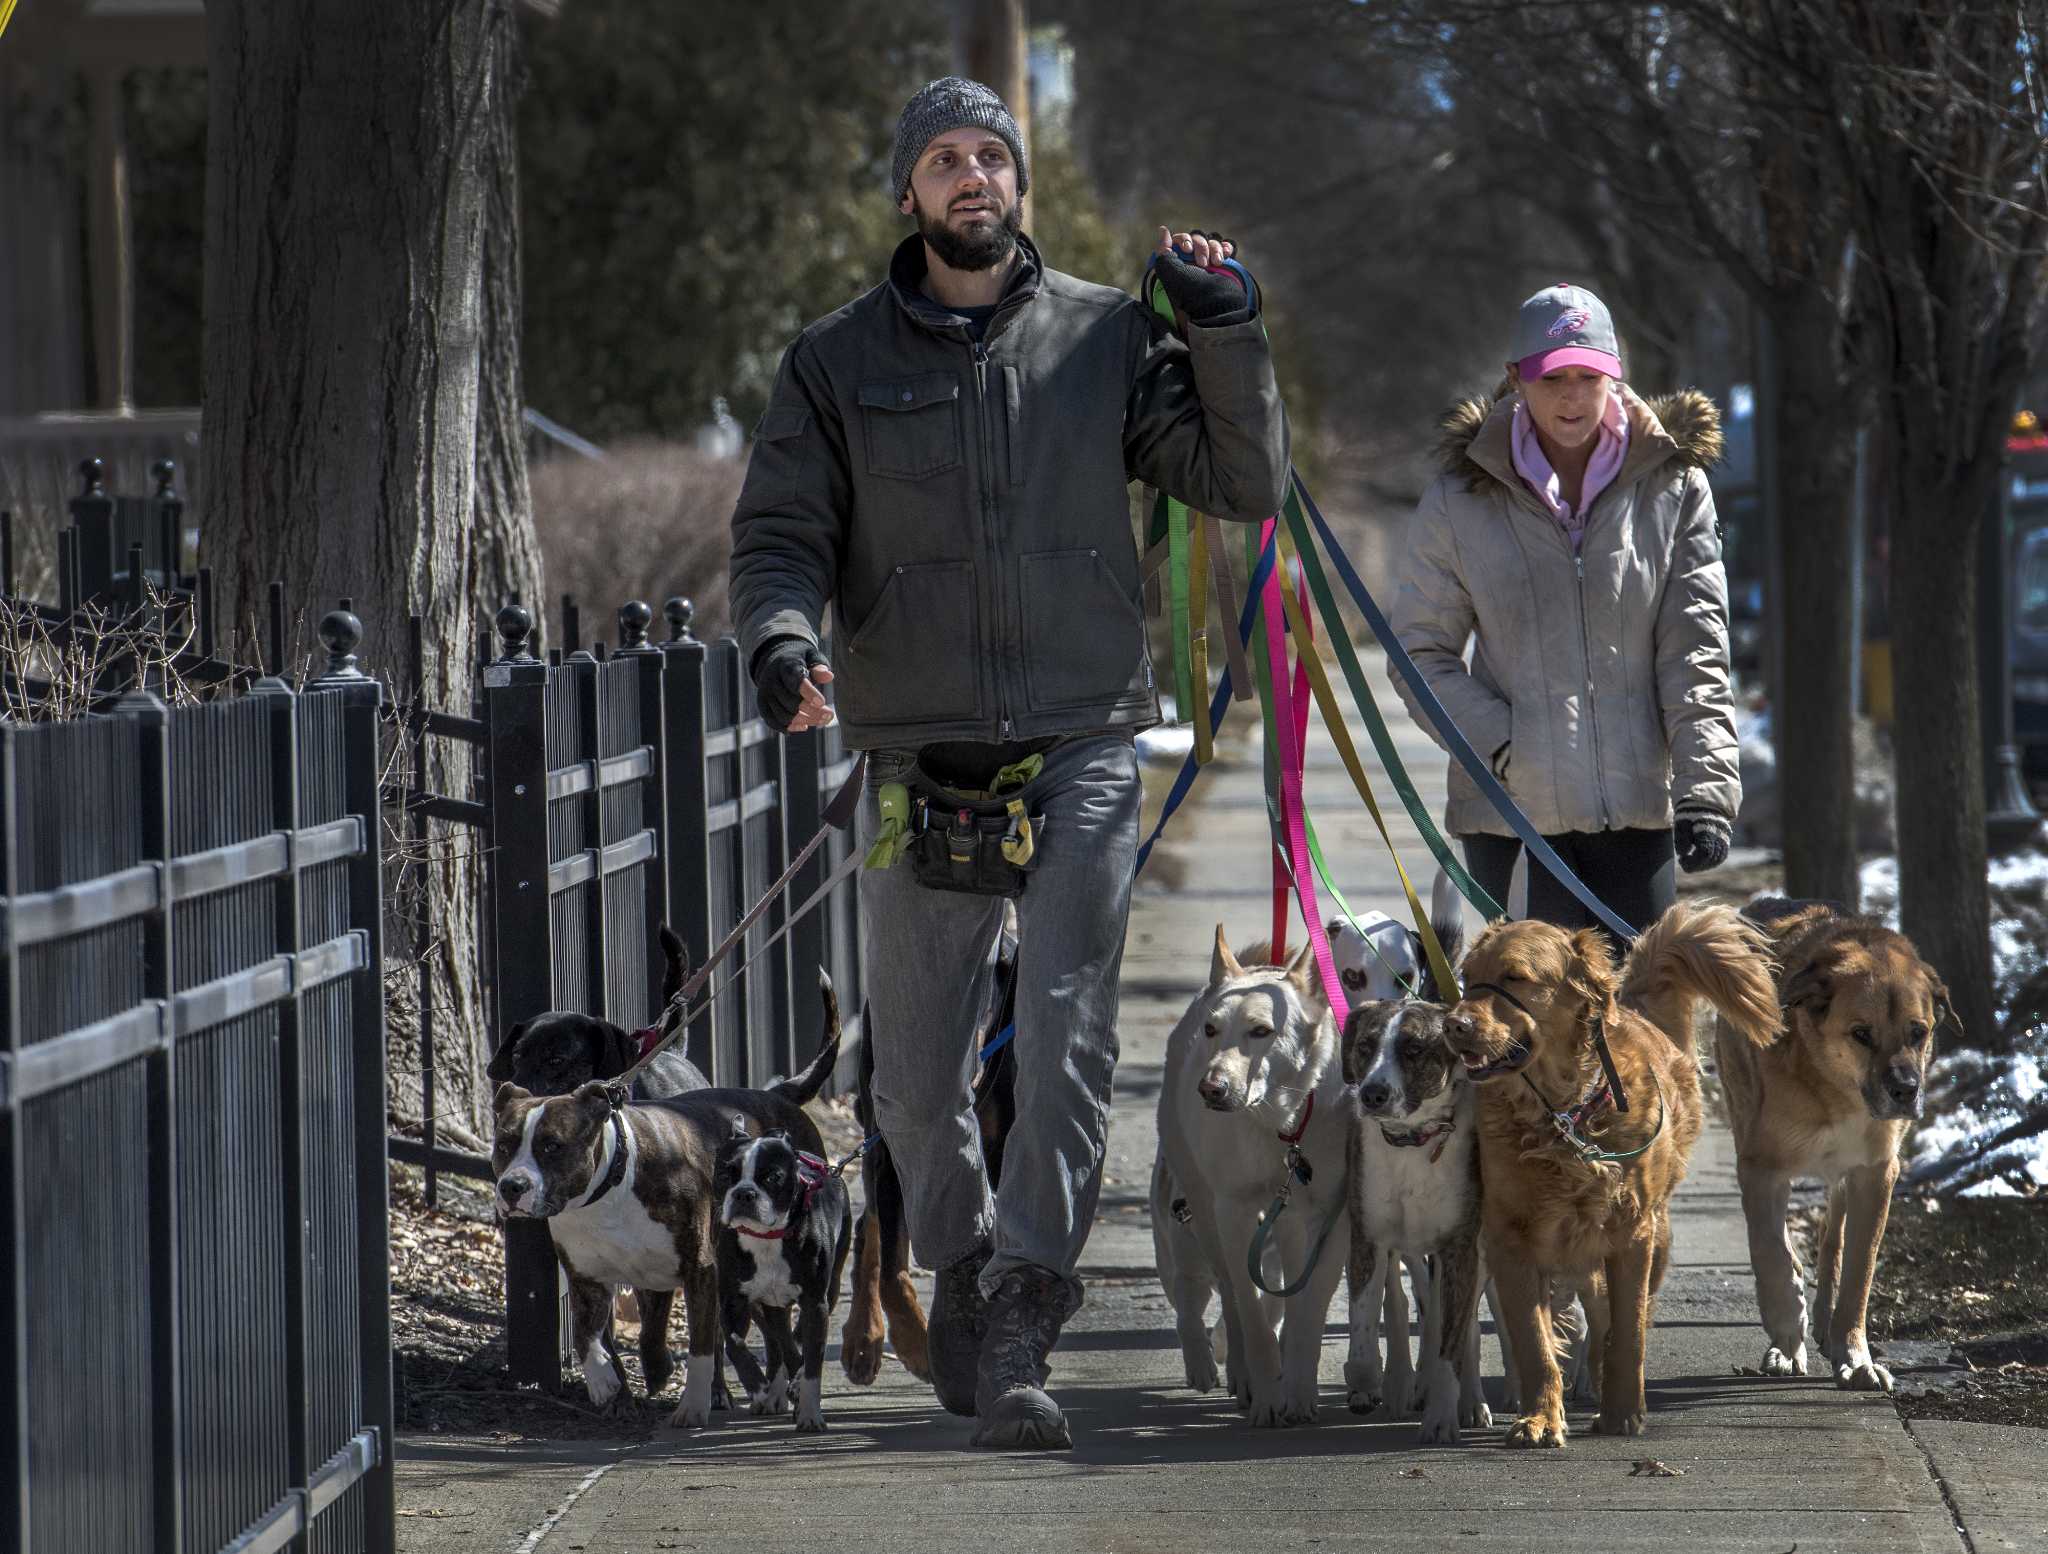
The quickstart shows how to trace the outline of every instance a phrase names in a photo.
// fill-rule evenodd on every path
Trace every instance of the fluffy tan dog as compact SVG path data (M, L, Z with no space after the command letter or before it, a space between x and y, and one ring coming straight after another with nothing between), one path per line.
M1759 932L1729 907L1680 904L1641 934L1618 977L1603 933L1592 928L1573 933L1538 922L1496 922L1477 940L1464 963L1465 995L1449 1022L1448 1037L1479 1086L1485 1256L1495 1278L1528 1412L1507 1433L1509 1447L1564 1447L1567 1435L1550 1288L1603 1274L1610 1311L1600 1369L1600 1432L1636 1436L1646 1429L1645 1350L1653 1297L1669 1264L1669 1199L1683 1177L1701 1126L1700 1084L1691 1042L1694 1005L1704 999L1751 1042L1768 1043L1779 1025L1770 967ZM1603 1031L1628 1103L1620 1110L1595 1046Z

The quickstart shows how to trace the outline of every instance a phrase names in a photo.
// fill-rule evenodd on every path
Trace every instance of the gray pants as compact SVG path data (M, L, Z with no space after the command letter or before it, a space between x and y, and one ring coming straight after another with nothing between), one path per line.
M1007 1270L1033 1265L1073 1281L1099 1196L1117 1039L1115 1025L1141 797L1135 752L1127 736L1107 735L1058 745L1023 797L1046 821L1040 855L1017 905L1016 1118L1006 1143L1001 1195L990 1193L969 1092L977 1063L973 1025L989 991L989 951L1001 926L1002 899L930 889L915 881L909 863L859 873L864 986L872 1017L875 1113L902 1182L913 1249L919 1263L937 1269L961 1258L992 1232L994 1253L982 1278L988 1292ZM860 828L864 848L879 825L877 789L901 778L913 759L908 751L871 751Z

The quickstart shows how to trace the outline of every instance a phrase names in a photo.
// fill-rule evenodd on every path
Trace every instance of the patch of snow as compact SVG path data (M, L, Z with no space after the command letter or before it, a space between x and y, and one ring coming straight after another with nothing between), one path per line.
M1136 749L1141 762L1183 762L1194 747L1194 731L1192 725L1159 726L1136 735Z

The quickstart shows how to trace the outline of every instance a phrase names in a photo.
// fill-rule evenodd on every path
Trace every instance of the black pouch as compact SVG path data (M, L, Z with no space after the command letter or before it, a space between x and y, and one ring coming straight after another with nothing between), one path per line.
M932 784L919 773L913 783L912 836L908 851L913 877L927 888L1014 898L1023 891L1043 845L1044 817L1031 815L1014 799L974 800Z

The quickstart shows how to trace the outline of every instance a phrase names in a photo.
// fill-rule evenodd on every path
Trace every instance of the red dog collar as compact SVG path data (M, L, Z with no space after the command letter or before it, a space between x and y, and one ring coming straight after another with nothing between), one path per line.
M831 1179L833 1172L825 1159L800 1150L797 1154L799 1178L803 1185L803 1192L791 1214L792 1220L808 1210L818 1191ZM736 1225L733 1229L740 1235L762 1240L778 1240L786 1238L790 1233L790 1225L771 1231L762 1231Z
M641 1028L634 1033L638 1046L637 1060L644 1061L661 1040L664 1033L659 1025Z

